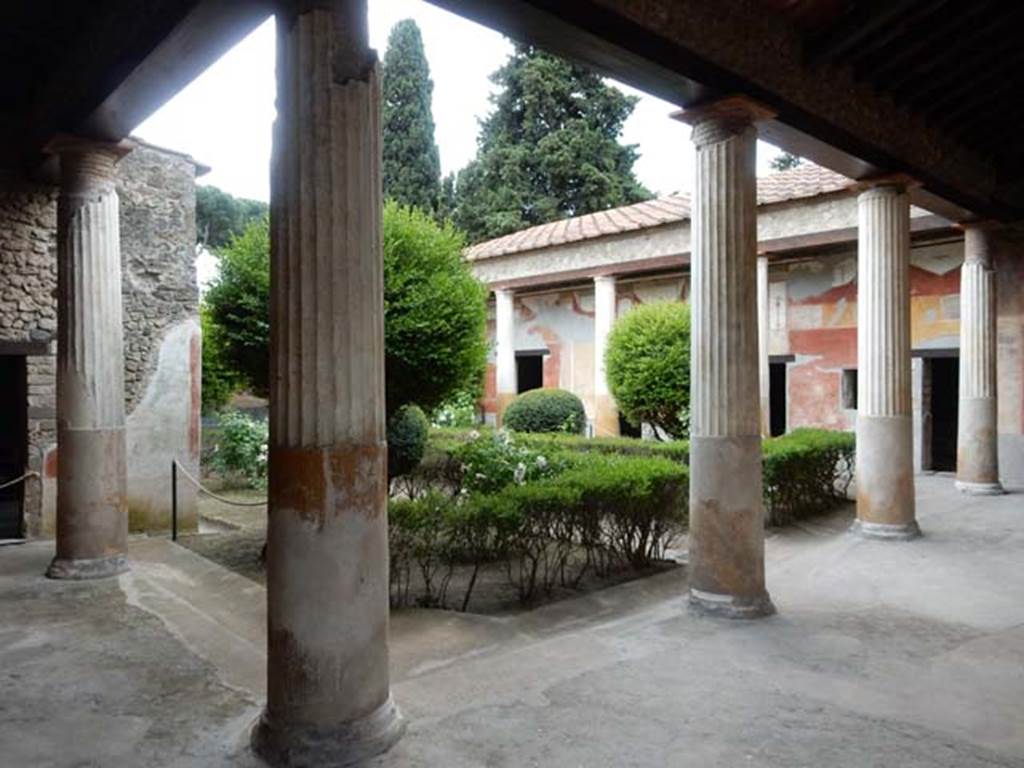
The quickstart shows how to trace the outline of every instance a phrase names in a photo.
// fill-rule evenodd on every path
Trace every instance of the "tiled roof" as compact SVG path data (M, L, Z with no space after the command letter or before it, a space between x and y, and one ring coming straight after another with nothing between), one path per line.
M760 177L757 183L758 204L763 205L798 199L813 197L846 189L852 184L851 180L826 168L805 161L794 168Z
M686 220L690 217L691 208L689 194L677 193L631 205L539 225L471 246L465 253L468 260L478 260L645 229ZM758 178L758 204L762 205L810 197L842 190L850 185L850 180L825 168L806 162L795 168Z

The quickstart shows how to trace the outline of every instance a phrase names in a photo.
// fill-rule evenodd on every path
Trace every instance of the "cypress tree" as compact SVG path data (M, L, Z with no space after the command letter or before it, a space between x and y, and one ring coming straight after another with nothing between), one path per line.
M609 85L597 74L533 47L519 45L506 64L491 77L501 90L491 98L495 108L481 125L477 157L460 172L456 187L455 222L476 242L549 221L589 213L650 198L650 193L637 181L632 170L638 154L635 147L618 143L624 124L638 101Z
M407 19L397 23L391 30L383 64L383 181L385 197L393 199L401 205L417 207L431 213L437 210L440 187L440 161L434 134L435 128L431 110L433 86L419 28L415 21Z

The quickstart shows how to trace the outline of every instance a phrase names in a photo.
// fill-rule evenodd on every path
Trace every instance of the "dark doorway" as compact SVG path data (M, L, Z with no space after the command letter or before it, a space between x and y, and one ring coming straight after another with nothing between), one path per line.
M0 485L18 477L23 473L26 465L27 442L27 409L25 356L0 355ZM0 539L21 538L22 532L23 482L0 490Z
M955 357L936 357L930 359L931 369L931 397L932 431L931 441L932 457L932 469L938 471L955 471L957 454L958 407L959 393L958 383L959 369L959 359Z
M636 426L632 425L620 412L619 417L619 421L620 435L624 437L641 438L642 436L642 427L638 425Z
M544 352L516 352L517 376L517 392L522 393L543 387L543 362Z
M787 424L786 402L787 398L787 364L783 362L769 363L770 435L774 437L785 433Z

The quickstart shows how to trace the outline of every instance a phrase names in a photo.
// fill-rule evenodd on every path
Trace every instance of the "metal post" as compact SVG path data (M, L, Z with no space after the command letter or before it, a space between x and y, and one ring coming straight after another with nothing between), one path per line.
M177 541L177 536L178 507L177 500L177 464L176 459L172 459L171 478L172 512L172 541Z

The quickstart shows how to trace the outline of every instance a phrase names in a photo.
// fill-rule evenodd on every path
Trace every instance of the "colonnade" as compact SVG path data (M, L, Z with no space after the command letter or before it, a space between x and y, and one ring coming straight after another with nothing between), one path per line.
M278 116L274 131L271 199L271 425L268 552L268 701L252 740L258 752L276 764L347 764L387 749L402 735L402 721L390 694L388 667L388 602L379 67L366 39L366 0L295 1L278 14ZM767 260L757 255L756 123L768 113L749 100L732 98L687 111L698 156L692 222L692 375L689 601L698 612L738 618L765 616L775 610L765 585L761 445L767 396ZM115 575L126 567L125 457L119 235L113 171L120 147L71 139L54 146L63 166L58 222L59 275L58 422L60 444L57 555L48 574L61 579ZM882 179L859 193L859 380L857 532L866 537L909 538L917 535L911 453L909 287L909 202L905 183ZM969 226L962 288L959 486L966 491L999 491L995 439L995 304L988 228ZM599 433L612 431L617 417L605 380L602 351L615 318L616 279L595 277L595 420ZM515 395L514 295L501 289L497 295L497 392L501 404Z

